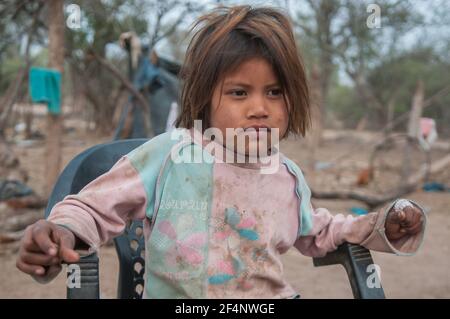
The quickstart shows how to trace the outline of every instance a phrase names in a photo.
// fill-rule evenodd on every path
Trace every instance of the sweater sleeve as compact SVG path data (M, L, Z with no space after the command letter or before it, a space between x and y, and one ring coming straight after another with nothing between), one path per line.
M395 205L396 201L384 207L377 212L373 212L363 216L357 216L338 214L334 215L324 208L320 208L314 209L311 203L311 192L304 178L302 173L298 167L290 162L291 169L295 174L297 179L296 192L300 198L299 221L300 219L297 239L294 245L301 253L308 256L317 257L325 256L327 252L336 250L338 246L345 242L361 245L369 249L384 252L394 253L397 255L411 255L415 254L422 244L424 236L426 224L426 215L423 209L417 204L410 201L423 215L422 229L417 235L406 235L399 239L390 241L386 236L385 231L385 226L386 218Z
M377 212L373 212L363 216L355 217L351 215L345 216L341 214L332 215L326 208L311 209L310 219L312 227L299 237L294 245L302 254L314 257L322 257L328 252L336 250L339 245L345 242L362 245L368 249L384 252L394 253L397 255L412 255L416 253L423 241L425 231L426 217L425 213L417 204L413 203L423 214L423 219L422 230L418 234L409 236L407 235L400 239L391 241L386 237L385 230L385 223L387 215L391 210L395 202Z
M124 231L127 221L137 219L142 220L146 217L147 198L143 183L140 176L128 157L124 156L106 173L102 175L84 187L78 194L68 195L60 202L55 205L49 215L48 221L67 227L79 238L90 246L90 251L96 251L100 246Z

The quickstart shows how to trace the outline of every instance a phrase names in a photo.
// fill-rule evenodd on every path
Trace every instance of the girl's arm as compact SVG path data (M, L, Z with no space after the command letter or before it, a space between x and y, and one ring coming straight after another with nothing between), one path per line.
M345 242L359 244L369 249L378 251L394 253L398 255L412 255L418 250L423 240L424 234L426 217L422 209L417 204L412 203L423 215L422 230L415 235L406 235L396 240L389 240L386 236L385 231L386 219L387 215L391 210L395 203L385 207L379 211L356 217L349 215L338 214L334 216L325 208L311 208L309 212L302 212L308 216L301 217L304 224L301 235L297 240L294 245L302 254L314 257L321 257L330 251L336 250L339 245Z
M64 200L54 206L47 220L70 229L75 235L90 247L90 251L95 251L103 244L123 232L128 220L144 219L147 205L147 198L143 183L138 173L127 156L123 156L110 170L87 185L77 194L66 196Z

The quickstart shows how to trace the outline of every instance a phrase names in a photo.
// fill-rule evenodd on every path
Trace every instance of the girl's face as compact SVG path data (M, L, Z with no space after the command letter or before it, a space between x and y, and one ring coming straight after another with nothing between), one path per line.
M278 129L280 138L284 136L286 132L288 124L288 111L280 84L271 65L264 58L257 57L246 60L236 70L225 75L221 81L217 84L214 90L211 105L211 126L220 129L226 139L226 128L242 128L248 132L244 133L249 136L249 142L245 144L245 154L248 155L250 149L256 149L260 140L267 138L267 145L270 146L270 132L266 133L262 132L254 133L259 128ZM279 141L272 141L276 144Z

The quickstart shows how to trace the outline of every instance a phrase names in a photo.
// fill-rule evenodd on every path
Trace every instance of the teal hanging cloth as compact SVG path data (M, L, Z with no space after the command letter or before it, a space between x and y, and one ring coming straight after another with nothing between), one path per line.
M53 114L61 114L61 74L58 70L42 68L30 67L29 80L30 93L32 102L37 103L47 103L49 112Z

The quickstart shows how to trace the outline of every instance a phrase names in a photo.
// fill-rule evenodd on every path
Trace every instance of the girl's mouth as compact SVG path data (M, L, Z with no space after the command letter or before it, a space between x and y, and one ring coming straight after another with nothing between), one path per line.
M248 127L247 127L244 129L244 133L249 136L258 139L262 137L267 137L271 130L270 127L261 125L253 125Z
M271 128L267 126L263 125L254 125L244 128L244 131L251 131L253 130L257 132L270 132Z

